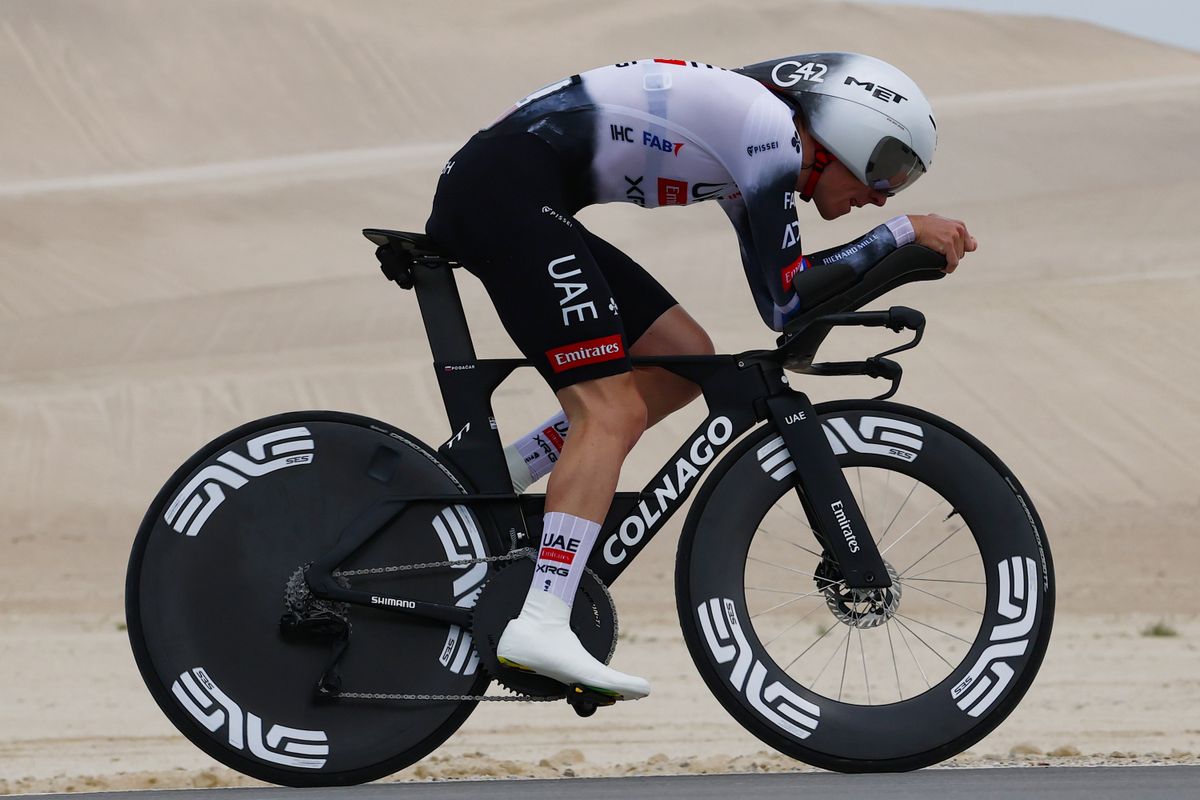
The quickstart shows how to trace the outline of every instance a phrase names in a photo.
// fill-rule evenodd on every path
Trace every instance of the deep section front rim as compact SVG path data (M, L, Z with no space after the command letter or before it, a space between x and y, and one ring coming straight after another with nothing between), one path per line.
M874 630L845 624L809 568L803 569L777 558L770 566L747 561L771 508L791 493L787 460L771 450L776 434L765 428L747 437L703 487L686 524L677 565L677 592L681 623L694 660L712 691L736 719L767 743L810 764L845 771L913 770L964 750L996 726L1013 709L1035 675L1048 641L1053 609L1052 566L1041 525L1019 485L997 458L961 429L924 412L889 403L847 401L818 407L852 487L856 482L855 469L891 470L934 488L956 512L950 519L965 522L979 545L978 577L986 581L986 595L957 607L922 593L933 585L901 580L900 613L913 598L972 618L975 601L984 605L975 630L941 675L915 696L845 697L843 680L834 688L806 685L821 667L852 676L850 655L870 672L872 652L863 633L896 630L899 621L932 640L931 630L887 612L887 603L874 609L888 621ZM778 629L759 624L763 609L790 600L795 607L815 599L809 620L823 618L842 650L822 657L805 676L778 653ZM783 587L773 602L749 600L745 577L756 569L794 578L794 587ZM808 557L818 564L821 550L808 533ZM851 604L849 617L870 607ZM1016 592L1027 585L1034 590L1019 598ZM887 524L871 527L877 538ZM924 647L908 633L911 647ZM753 567L731 570L730 563ZM897 574L910 565L897 563ZM924 546L911 559L923 556Z

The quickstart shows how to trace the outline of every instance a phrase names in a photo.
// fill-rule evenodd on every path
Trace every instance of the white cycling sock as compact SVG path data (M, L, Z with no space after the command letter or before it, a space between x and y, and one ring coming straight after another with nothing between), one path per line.
M521 438L505 447L505 455L515 492L520 493L537 480L551 472L560 455L568 429L568 422L565 414L560 410L557 414Z
M545 515L542 538L534 573L528 596L532 597L541 593L549 593L571 606L590 553L600 530L600 523L559 512L550 512Z

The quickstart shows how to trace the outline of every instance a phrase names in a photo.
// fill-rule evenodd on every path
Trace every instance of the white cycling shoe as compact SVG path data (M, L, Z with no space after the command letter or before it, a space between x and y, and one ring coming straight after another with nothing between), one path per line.
M640 699L650 694L650 683L642 678L622 673L603 664L589 654L569 627L570 607L559 598L547 592L537 591L528 596L519 616L508 624L497 645L497 654L501 664L548 677L567 685L577 684L622 700Z

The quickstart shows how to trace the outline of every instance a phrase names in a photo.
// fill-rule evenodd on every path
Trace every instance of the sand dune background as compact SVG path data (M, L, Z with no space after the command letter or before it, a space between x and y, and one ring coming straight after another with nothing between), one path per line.
M294 408L335 408L390 420L434 445L448 436L413 297L383 283L360 227L422 228L440 165L473 132L530 89L594 65L659 54L733 66L804 49L857 49L897 62L924 86L938 113L941 145L931 175L891 204L828 223L801 209L809 250L847 240L893 213L935 211L965 219L982 247L950 280L898 290L888 301L918 306L931 318L925 345L904 358L907 377L898 399L946 416L987 441L1027 485L1045 521L1058 565L1060 620L1043 675L1018 713L973 752L1006 754L1012 748L1151 755L1200 752L1198 585L1189 570L1200 558L1200 384L1196 317L1199 306L1200 56L1074 22L836 3L611 2L592 7L542 2L427 4L216 0L199 3L0 1L0 573L0 791L67 785L73 776L170 769L155 781L187 783L212 763L175 734L142 687L121 632L123 576L129 545L145 507L169 473L198 446L239 422ZM748 757L762 748L705 696L677 633L669 585L677 521L614 589L629 636L617 659L657 683L653 699L582 722L565 709L480 710L444 751L530 765L570 743L598 773L657 762ZM733 236L716 206L653 212L613 206L584 210L583 221L651 268L726 350L768 345L744 285ZM501 429L515 436L550 412L553 396L531 375L518 375L494 398ZM621 480L637 489L701 415L692 408L647 434ZM477 283L460 280L481 356L514 353ZM805 383L815 398L877 394L865 381ZM829 355L858 356L877 339L846 337ZM1163 618L1182 635L1145 639L1138 631ZM671 723L691 714L688 736Z

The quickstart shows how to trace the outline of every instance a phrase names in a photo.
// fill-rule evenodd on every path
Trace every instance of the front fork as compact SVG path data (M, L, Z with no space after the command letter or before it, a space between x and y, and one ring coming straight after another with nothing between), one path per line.
M769 414L781 436L796 468L794 475L796 490L817 539L841 570L846 586L852 589L885 589L892 585L887 569L829 442L817 413L806 395L802 392L788 391L765 399Z

